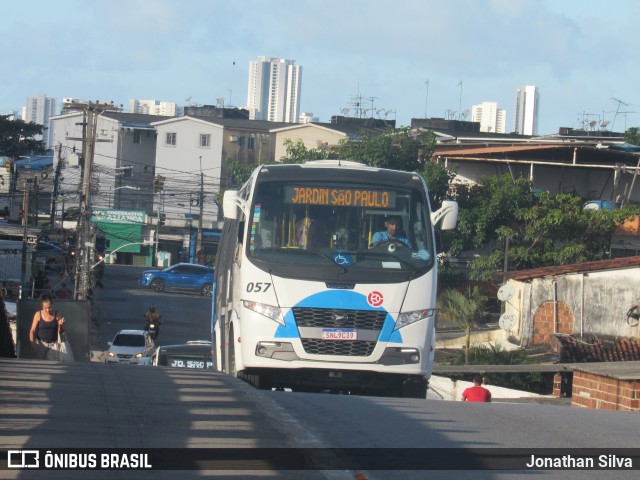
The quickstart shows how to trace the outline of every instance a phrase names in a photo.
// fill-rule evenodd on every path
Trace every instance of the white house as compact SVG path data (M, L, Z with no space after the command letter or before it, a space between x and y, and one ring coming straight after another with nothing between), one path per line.
M220 189L223 155L224 127L214 122L217 119L186 117L172 118L152 123L157 133L157 142L155 164L155 178L161 180L161 190L156 192L153 209L164 211L169 219L176 212L185 213L185 207L190 208L191 218L200 213L200 194L204 196L203 209L203 227L208 228L217 228L218 209L213 197Z

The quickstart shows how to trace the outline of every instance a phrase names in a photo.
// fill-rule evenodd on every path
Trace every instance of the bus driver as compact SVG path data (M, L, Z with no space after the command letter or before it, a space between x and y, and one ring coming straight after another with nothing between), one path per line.
M394 244L400 246L405 246L412 249L409 239L405 235L402 229L402 221L400 217L394 215L386 218L384 223L386 230L374 233L371 240L370 248L385 244Z

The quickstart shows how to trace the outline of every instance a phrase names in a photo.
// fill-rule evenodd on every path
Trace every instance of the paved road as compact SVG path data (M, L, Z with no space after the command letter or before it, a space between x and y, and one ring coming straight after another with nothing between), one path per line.
M469 404L458 402L258 391L234 378L214 372L92 363L61 364L28 360L0 360L0 449L57 448L217 448L221 447L282 448L346 448L371 449L510 447L532 448L551 447L562 453L565 448L610 448L637 447L640 418L637 413L596 411L538 405L506 404ZM182 479L216 476L226 478L355 478L356 471L342 470L296 472L265 467L262 471L156 471L152 472L100 471L58 471L0 470L0 478L23 479L105 478L110 480L135 478ZM361 471L368 480L429 478L486 479L554 478L571 479L602 479L637 478L637 471L551 471L547 472L457 471L400 471ZM176 302L193 304L199 310L207 300L162 295L156 298L172 303L167 308L177 308ZM136 309L130 309L134 321L147 298L137 298ZM130 297L146 297L148 292L131 286ZM112 308L121 309L130 303L112 301ZM114 291L105 289L106 298L118 298Z
M62 364L42 361L0 359L0 449L59 448L160 448L297 447L297 441L287 423L280 418L272 400L236 379L225 375L202 371L88 363ZM0 470L0 479L46 479L91 478L120 479L138 478L173 479L200 478L214 474L232 478L264 477L268 472L230 472L164 471L142 472L112 471L50 471ZM297 472L279 472L277 476L283 478L328 478L322 472L305 472L303 477Z

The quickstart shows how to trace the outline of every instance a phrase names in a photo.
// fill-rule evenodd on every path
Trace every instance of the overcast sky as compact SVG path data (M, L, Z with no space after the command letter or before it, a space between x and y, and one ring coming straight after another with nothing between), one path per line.
M557 133L559 126L579 128L583 121L609 121L617 132L640 124L640 50L635 26L640 18L640 2L633 0L222 0L23 0L2 2L0 56L0 113L21 109L27 97L42 93L58 99L58 106L66 96L90 100L112 100L127 107L130 98L167 101L216 105L216 99L224 96L226 105L245 106L249 62L261 55L288 58L303 66L301 109L327 122L347 107L353 115L355 98L361 96L364 106L407 126L413 118L453 116L484 101L493 101L507 111L508 132L513 128L515 87L526 84L538 86L541 100L539 134Z

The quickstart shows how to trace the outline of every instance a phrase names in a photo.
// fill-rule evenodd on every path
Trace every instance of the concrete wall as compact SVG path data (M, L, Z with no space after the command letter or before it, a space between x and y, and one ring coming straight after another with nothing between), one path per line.
M526 281L509 280L508 283L515 287L515 293L505 304L505 312L516 314L517 322L512 333L526 346L547 343L551 334L562 333L579 335L590 334L629 337L640 337L640 326L629 326L626 320L626 312L634 305L640 303L640 272L637 266L612 270L562 275L554 277L536 278Z

